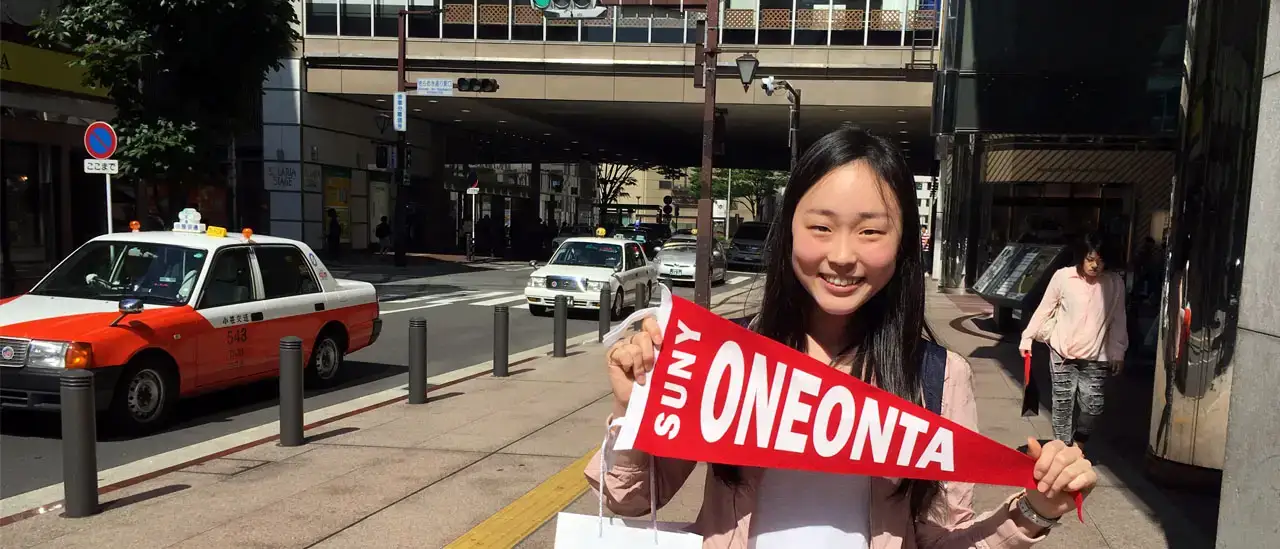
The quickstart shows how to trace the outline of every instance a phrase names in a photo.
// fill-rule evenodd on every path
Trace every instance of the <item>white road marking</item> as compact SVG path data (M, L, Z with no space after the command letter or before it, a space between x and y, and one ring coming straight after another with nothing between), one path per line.
M728 285L734 285L739 284L746 281L751 278L747 276L737 276L730 279L725 283Z
M475 290L466 290L406 298L385 301L382 303L391 304L402 304L417 303L436 300L467 296L472 294L479 293Z
M527 302L527 300L522 293L521 295L508 295L483 301L474 302L470 303L473 305L486 307L499 305L516 302Z

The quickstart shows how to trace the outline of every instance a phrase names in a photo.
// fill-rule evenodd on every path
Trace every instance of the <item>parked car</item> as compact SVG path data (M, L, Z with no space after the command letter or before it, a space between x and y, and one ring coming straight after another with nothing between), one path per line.
M657 286L657 267L647 259L638 242L612 238L572 238L565 241L554 253L549 263L533 272L524 291L531 313L544 317L554 305L556 296L567 296L570 308L599 310L601 290L607 288L612 295L610 314L616 320L622 318L627 307L645 307Z
M177 399L278 376L280 341L285 336L301 337L308 386L334 383L343 366L343 356L372 344L382 328L374 287L366 282L336 279L306 243L245 232L228 236L225 230L200 224L198 212L188 209L172 231L112 233L93 238L69 255L26 294L0 302L0 385L5 389L0 407L56 412L60 407L59 377L67 368L93 371L97 408L109 412L113 426L132 433L152 432L172 417Z
M740 224L731 239L728 251L728 261L730 265L743 265L756 268L762 268L764 263L764 251L771 224L760 222L747 222Z
M660 281L676 283L693 283L695 279L696 267L696 236L673 236L662 248L654 259L654 263L658 264L658 276ZM712 245L711 268L711 280L713 284L724 283L728 272L727 260L722 246L719 241L713 241Z

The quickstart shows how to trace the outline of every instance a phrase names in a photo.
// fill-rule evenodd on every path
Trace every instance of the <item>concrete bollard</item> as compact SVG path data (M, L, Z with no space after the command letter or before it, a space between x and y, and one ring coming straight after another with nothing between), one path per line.
M605 335L609 332L612 318L611 294L610 287L607 285L600 290L599 305L598 332L598 342L603 342Z
M554 314L553 351L553 357L563 357L567 356L567 328L568 300L567 296L556 296Z
M281 338L279 345L279 386L280 446L289 447L299 446L305 443L303 419L304 382L303 381L302 340L294 335Z
M96 447L96 409L93 373L82 368L63 371L60 377L61 418L63 457L63 476L65 508L64 516L71 518L87 517L98 513L100 509L98 495Z
M509 364L509 308L503 304L494 307L493 377L507 377Z
M414 317L409 320L409 348L408 352L409 382L409 389L408 404L425 404L427 400L427 323L424 317Z

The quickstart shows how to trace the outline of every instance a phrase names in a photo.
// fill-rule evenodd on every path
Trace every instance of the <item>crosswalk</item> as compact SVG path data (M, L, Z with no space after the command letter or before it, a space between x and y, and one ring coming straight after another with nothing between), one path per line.
M480 307L490 307L505 305L512 309L528 309L529 307L522 291L471 289L444 292L418 296L390 293L381 295L379 299L381 314L385 315L436 308L445 306L461 304ZM752 276L734 276L725 281L725 286L733 286L752 280Z

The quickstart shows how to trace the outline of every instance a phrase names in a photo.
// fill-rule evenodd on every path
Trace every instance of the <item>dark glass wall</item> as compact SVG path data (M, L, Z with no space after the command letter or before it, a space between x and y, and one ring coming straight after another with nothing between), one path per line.
M1267 2L1256 0L1218 0L1193 3L1189 8L1178 177L1174 185L1167 260L1167 274L1149 442L1151 453L1162 460L1201 468L1222 469L1224 455L1230 371L1234 355L1258 116Z

